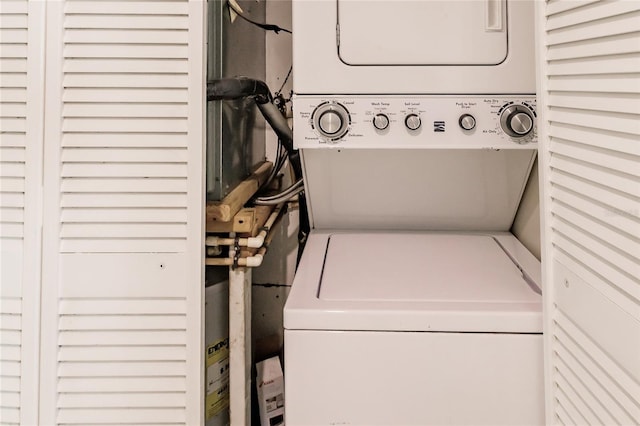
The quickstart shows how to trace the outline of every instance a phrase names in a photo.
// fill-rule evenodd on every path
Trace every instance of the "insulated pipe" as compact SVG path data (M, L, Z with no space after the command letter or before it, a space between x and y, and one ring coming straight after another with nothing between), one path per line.
M284 207L284 202L275 207L275 208L268 218L259 234L255 237L233 238L223 238L214 236L205 238L205 245L209 247L224 246L233 246L237 243L239 247L260 248L262 247L269 232L280 215Z
M293 136L292 131L288 124L286 119L274 104L270 102L264 103L257 102L257 106L266 120L281 140L286 150L290 153L293 151Z
M237 265L240 267L245 267L252 268L261 266L264 256L266 252L266 248L262 247L255 255L237 259ZM207 266L230 266L234 265L234 259L226 257L224 258L214 258L206 259L205 262Z
M208 81L207 86L207 101L218 100L230 100L253 96L257 103L268 103L272 99L270 91L266 83L260 80L243 77L225 78Z
M273 227L279 222L283 215L278 213L272 223L272 227L264 239L262 247L252 256L237 259L237 266L251 268L258 267L261 265L268 248L274 236ZM229 257L223 258L209 258L205 259L205 264L209 266L233 266L234 262L235 252L233 248L229 252Z
M243 267L235 268L229 267L229 385L232 390L229 400L230 424L235 425L247 425L251 424L251 338L251 285L252 269Z
M212 80L207 83L207 100L230 100L245 97L253 97L255 100L259 109L267 122L282 141L287 151L292 152L293 148L293 138L292 131L289 126L286 119L272 102L272 97L269 88L263 81L244 77L227 78Z

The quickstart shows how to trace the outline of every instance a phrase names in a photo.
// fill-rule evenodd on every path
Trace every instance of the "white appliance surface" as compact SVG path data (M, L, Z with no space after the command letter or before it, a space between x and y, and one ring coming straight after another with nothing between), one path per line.
M317 229L440 230L475 231L507 231L511 227L535 157L535 150L485 150L481 149L453 150L419 149L413 150L333 149L326 145L326 149L302 149L306 193L313 226Z
M289 330L343 330L538 333L542 333L541 296L533 290L540 287L540 263L510 233L477 234L427 233L328 231L316 231L310 235L284 311L284 327Z
M508 52L506 17L506 0L478 1L461 0L453 1L371 1L338 0L338 54L346 64L355 65L495 65L505 60Z
M299 96L293 98L295 148L323 148L328 147L362 149L521 149L537 149L536 122L535 97L527 96L391 96ZM503 128L507 117L514 107L523 109L531 120L532 130L525 135L516 137L508 135ZM321 116L334 105L333 115L336 120L344 121L344 127L328 135L321 132L320 126ZM414 129L407 128L407 120L410 116L412 125L418 127ZM463 119L465 124L469 129L463 128Z
M347 0L294 0L292 12L293 30L293 66L295 70L294 93L301 94L526 94L535 94L534 0L436 0L422 1L404 0L382 1Z
M542 334L438 333L310 330L285 330L285 386L287 390L285 417L287 426L334 425L387 426L431 425L506 426L544 426L543 365Z
M478 303L540 303L540 296L523 282L522 273L507 255L496 239L487 235L429 234L416 233L412 234L387 233L375 234L358 234L346 233L333 235L329 239L319 294L319 298L325 300L366 301L426 301ZM379 260L372 264L372 259Z

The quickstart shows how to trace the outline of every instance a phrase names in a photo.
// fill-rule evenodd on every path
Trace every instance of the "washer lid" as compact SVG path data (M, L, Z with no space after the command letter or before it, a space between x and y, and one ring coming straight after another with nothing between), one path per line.
M338 0L338 29L337 40L340 59L348 65L497 65L504 61L508 55L507 30L507 0L440 0L420 1L404 0L384 1Z
M540 263L510 233L478 234L334 231L313 230L309 236L284 309L284 325L286 330L338 330L541 333L542 329L542 313L541 298L527 283L540 283ZM511 261L513 257L523 272Z
M418 302L539 303L540 297L528 284L519 268L511 259L494 237L482 235L381 233L377 234L334 234L329 239L319 291L319 299L333 301L402 302Z

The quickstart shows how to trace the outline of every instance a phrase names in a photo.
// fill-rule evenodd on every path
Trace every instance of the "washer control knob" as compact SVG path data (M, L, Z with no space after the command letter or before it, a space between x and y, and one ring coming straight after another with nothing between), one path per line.
M408 114L405 118L405 123L406 127L410 130L415 130L419 129L421 125L421 121L420 117L416 114L411 113L413 114Z
M468 114L463 114L459 119L459 124L461 128L468 131L474 129L476 125L476 121L474 117L472 115Z
M384 130L388 127L390 122L388 116L385 114L381 113L374 115L373 122L373 126L378 130Z
M529 134L534 129L534 120L531 111L523 105L510 105L502 111L500 118L500 125L505 133L514 138L520 138Z
M342 126L342 119L340 115L334 111L329 110L322 113L319 119L319 130L324 133L328 135L335 135L339 131Z
M335 141L346 135L348 131L350 122L350 116L348 111L342 104L335 102L325 102L317 107L312 114L312 125L321 137L330 141Z

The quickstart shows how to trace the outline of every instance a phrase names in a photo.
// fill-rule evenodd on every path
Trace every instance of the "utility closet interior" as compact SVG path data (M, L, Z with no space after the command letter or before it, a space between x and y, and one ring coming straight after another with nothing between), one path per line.
M235 248L241 252L231 269L250 264L258 252L259 265L249 271L251 283L250 295L238 296L249 312L234 312L233 306L229 315L251 320L240 335L246 338L243 363L252 367L243 380L251 380L251 414L246 414L256 425L265 414L260 408L256 391L256 364L275 356L285 366L283 311L309 232L305 192L289 197L285 203L268 206L252 202L259 197L293 187L297 174L289 160L281 161L288 151L282 147L284 138L264 118L254 92L241 93L240 85L255 87L254 79L267 86L264 90L290 126L294 123L307 127L307 122L296 122L292 111L293 83L298 77L292 56L296 33L292 34L292 3L288 1L265 1L208 1L207 79L208 83L207 129L207 268L206 347L221 351L219 343L226 338L229 285L229 265L233 262L232 245L256 236L257 231L276 216L277 224L270 225L268 250L248 249L241 243ZM399 168L385 166L386 159L377 159L375 152L355 152L347 161L313 160L314 152L309 149L305 187L341 174L355 182L342 184L348 190L338 196L346 198L345 209L353 209L351 217L335 207L325 220L332 229L362 229L411 231L500 231L512 234L539 262L541 253L538 166L535 156L527 155L520 160L514 158L507 161L522 161L521 174L485 176L486 170L479 170L480 176L468 171L476 162L484 162L483 167L509 167L502 159L476 158L473 151L450 152L440 149L430 158L419 158L420 151L408 151L410 159L401 151L385 151L384 155L399 163ZM361 278L351 274L352 279L366 281L369 275L378 273L375 259L393 248L367 249L354 244L355 253L345 252L347 266L353 257L351 269L368 268ZM487 220L487 216L501 216L493 211L497 206L483 206L471 215L458 217L459 209L470 210L458 195L451 195L452 190L462 191L461 197L471 197L481 204L492 202L482 197L493 197L493 202L506 205L502 217ZM504 200L504 193L486 194L493 178L499 180L517 178L510 199ZM228 418L227 411L211 409L220 400L207 395L207 414L210 424L223 424ZM320 59L314 69L301 69L303 80L321 80L326 79ZM360 11L353 12L377 25L385 20L383 11ZM306 31L301 37L299 51L312 51L316 48L312 31ZM530 93L530 105L535 105L535 87L531 76L522 91L499 90L494 93ZM459 88L447 89L436 86L418 89L416 93L441 93L447 95L461 93ZM446 180L457 179L486 179L477 186L466 183L448 189ZM533 20L531 15L526 25L529 41L523 42L533 56ZM323 189L321 202L340 202L326 190L337 194L336 188ZM371 251L369 260L361 267L356 252ZM404 17L410 1L390 7ZM373 85L364 92L389 92L386 88ZM316 424L320 419L301 419L293 424ZM298 9L313 8L313 2L298 2ZM365 205L371 212L349 207L352 203ZM318 114L317 101L305 118ZM456 169L453 174L442 170L437 163ZM207 371L217 369L220 363L207 363ZM465 27L469 22L455 23L454 19L449 25ZM328 226L319 224L320 212L314 219L317 228ZM219 386L225 387L228 382L215 377ZM442 125L455 126L463 113L453 121ZM488 250L493 248L481 244L473 249ZM400 267L406 260L402 255L395 267ZM450 5L449 13L459 13L458 8ZM442 188L435 192L426 187L435 185ZM398 98L404 90L386 97ZM219 389L213 386L208 391L213 395ZM449 143L453 147L458 142L454 136ZM225 215L229 202L233 213ZM394 209L385 208L384 204L396 204ZM277 168L277 173L268 172L271 166ZM317 119L320 133L323 119ZM374 194L368 194L372 185L376 188ZM402 280L402 273L396 273L396 280ZM249 394L237 399L243 403ZM303 399L306 389L299 389ZM533 68L532 56L527 63ZM322 161L316 167L311 161ZM352 93L348 86L343 93ZM467 120L476 120L469 113ZM435 11L443 4L433 5ZM304 130L293 128L295 134ZM385 47L390 52L397 47ZM389 245L405 243L392 241ZM418 34L426 38L432 34ZM457 138L469 136L461 133ZM483 14L481 9L472 12ZM375 119L388 115L379 114ZM450 30L460 32L459 27ZM529 136L529 128L523 136ZM212 97L214 91L220 95Z

